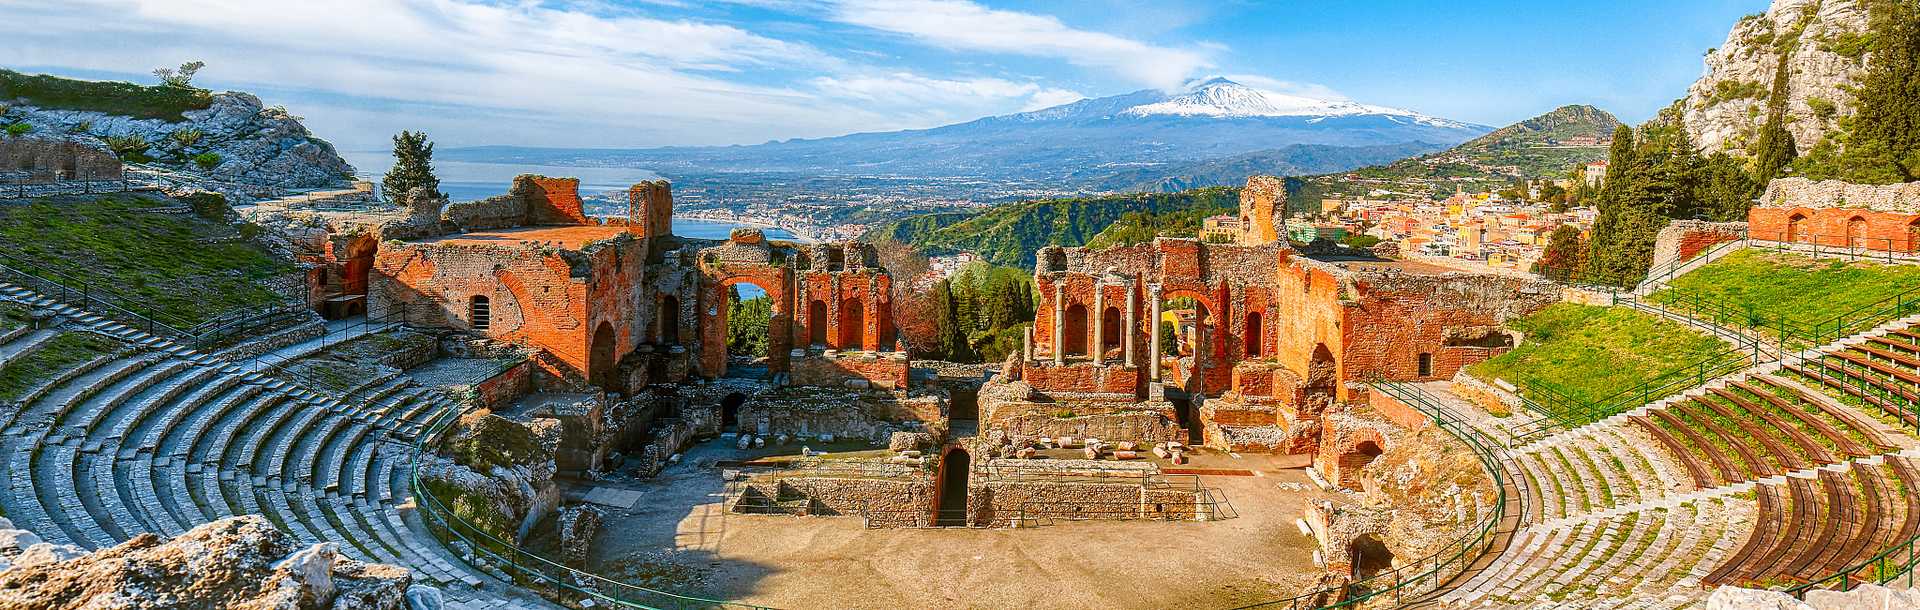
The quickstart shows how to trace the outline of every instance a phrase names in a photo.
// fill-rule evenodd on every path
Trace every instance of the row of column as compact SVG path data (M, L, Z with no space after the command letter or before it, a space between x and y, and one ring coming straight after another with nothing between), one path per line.
M1150 379L1157 382L1161 379L1160 344L1158 325L1161 318L1161 285L1151 284L1146 286L1149 304L1149 342L1148 355ZM1103 339L1105 328L1105 290L1110 284L1096 283L1094 305L1090 314L1093 318L1088 343L1095 363L1105 365L1106 361ZM1054 286L1052 326L1053 347L1052 356L1054 364L1059 365L1065 363L1066 305L1064 283L1056 282ZM1135 343L1135 335L1139 329L1138 310L1138 299L1132 298L1136 284L1127 286L1128 294L1122 337L1123 363L1127 366L1137 366ZM1032 360L1033 328L1028 328L1024 334L1024 359Z

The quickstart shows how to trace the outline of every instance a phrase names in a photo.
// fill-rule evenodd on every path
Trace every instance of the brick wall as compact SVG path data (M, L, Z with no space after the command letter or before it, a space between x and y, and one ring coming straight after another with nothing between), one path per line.
M883 390L907 389L910 362L904 352L840 352L836 353L813 353L790 362L790 378L792 384L840 387L860 387L860 384L849 385L850 381L864 382L865 387Z
M1839 248L1851 247L1879 251L1920 252L1920 213L1888 212L1850 208L1755 207L1750 209L1748 220L1750 234L1753 239L1813 244Z

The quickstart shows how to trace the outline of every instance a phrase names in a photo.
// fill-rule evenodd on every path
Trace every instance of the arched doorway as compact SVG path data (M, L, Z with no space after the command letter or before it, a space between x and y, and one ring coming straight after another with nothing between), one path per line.
M733 431L737 430L739 412L746 400L746 396L736 391L724 397L721 402L721 423L723 431Z
M663 344L672 345L679 344L681 340L680 327L680 303L674 295L663 295L660 300L659 310L655 313L659 326L658 336Z
M1848 248L1857 250L1867 248L1867 238L1868 226L1867 221L1864 217L1856 215L1849 219L1846 229L1846 243Z
M1794 213L1789 217L1786 232L1785 241L1789 243L1797 243L1801 241L1807 216L1801 213Z
M1394 559L1393 553L1374 534L1362 534L1352 539L1348 551L1354 579L1359 580L1376 575L1391 569Z
M1244 352L1246 358L1260 358L1263 354L1263 339L1262 316L1259 312L1252 312L1246 315L1244 335Z
M1906 228L1907 242L1907 253L1912 254L1920 254L1920 218L1917 218L1908 224Z
M1102 330L1098 355L1104 358L1109 351L1121 348L1122 318L1119 308L1115 307L1108 307L1102 314Z
M809 344L816 348L823 348L827 346L828 328L827 304L820 300L813 300L809 306L807 320L809 327Z
M624 389L616 386L614 371L616 352L616 334L611 323L603 321L596 329L589 348L588 382L608 391L618 392Z
M839 324L839 341L837 347L844 350L857 350L864 349L865 329L865 318L864 305L860 299L855 298L842 301Z
M491 306L489 297L482 295L475 295L470 298L468 305L468 318L470 329L483 334L491 330Z
M1060 339L1065 354L1069 356L1087 355L1088 329L1088 314L1085 306L1078 304L1073 304L1066 308L1063 335Z
M970 468L970 454L959 446L955 445L949 448L942 456L937 477L936 492L937 496L935 513L933 521L935 526L968 526L967 512Z

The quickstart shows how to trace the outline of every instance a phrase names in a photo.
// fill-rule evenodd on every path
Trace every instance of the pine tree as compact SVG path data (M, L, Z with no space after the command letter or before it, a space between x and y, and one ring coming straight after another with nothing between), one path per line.
M432 167L433 143L427 140L427 135L423 132L403 131L393 137L393 154L396 162L382 180L382 189L388 199L401 202L418 187L428 189L435 198L443 196L438 191L439 180Z
M1845 161L1839 165L1851 181L1880 183L1920 181L1920 4L1912 0L1882 0L1871 5L1871 25L1874 35L1867 71L1852 90L1856 115L1847 122Z

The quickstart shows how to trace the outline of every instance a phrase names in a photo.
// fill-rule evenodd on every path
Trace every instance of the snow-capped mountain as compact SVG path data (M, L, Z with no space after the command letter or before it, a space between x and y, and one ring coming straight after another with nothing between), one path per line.
M1374 115L1405 118L1426 125L1455 128L1468 128L1468 124L1424 115L1413 111L1341 100L1328 100L1258 89L1223 78L1215 78L1192 85L1184 92L1157 102L1136 105L1121 111L1122 115L1140 117L1167 115L1190 117L1241 118L1264 117L1337 117L1363 115Z
M665 173L749 171L1000 177L1059 181L1063 184L1102 184L1120 167L1134 177L1142 167L1174 169L1186 164L1256 153L1255 158L1287 158L1295 161L1271 169L1278 174L1331 172L1395 160L1388 151L1438 151L1487 133L1492 128L1423 115L1417 112L1340 100L1324 100L1259 89L1217 77L1171 92L1149 89L928 129L853 134L831 138L790 140L751 146L565 151L495 148L444 151L442 155L455 160L517 162L597 159L646 167Z

